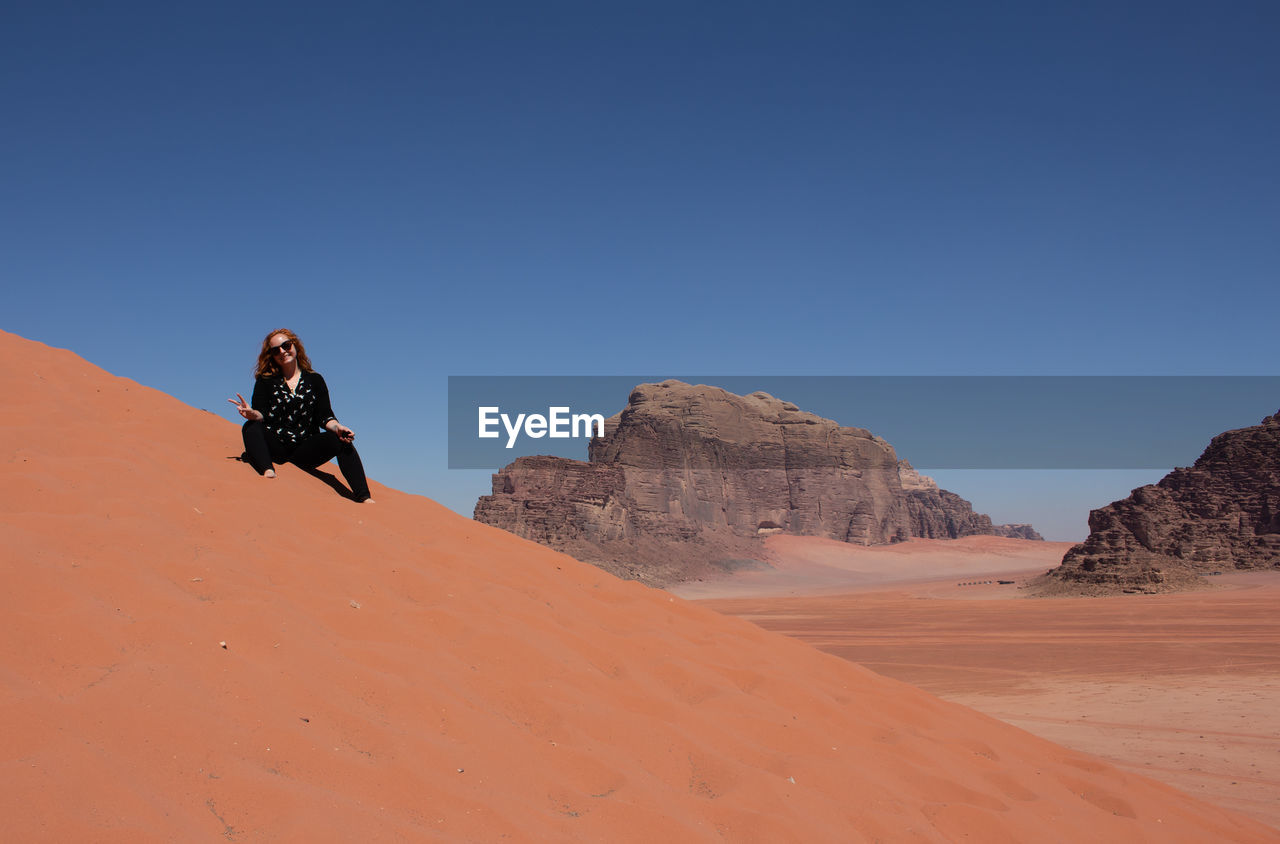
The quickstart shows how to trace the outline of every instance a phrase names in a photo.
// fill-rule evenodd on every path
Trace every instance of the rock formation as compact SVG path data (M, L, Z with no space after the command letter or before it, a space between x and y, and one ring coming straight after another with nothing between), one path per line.
M741 397L718 388L668 381L636 387L625 409L607 421L605 435L590 442L588 462L545 456L520 458L493 476L493 494L478 500L474 518L573 555L625 577L663 585L763 559L761 537L780 532L825 537L865 545L903 541L912 537L953 538L980 533L1041 538L1027 526L993 526L989 517L974 513L969 503L914 471L884 440L861 428L844 427L761 392Z
M931 538L955 538L972 535L994 535L1033 540L1043 540L1030 524L993 525L989 516L974 512L969 501L950 491L939 489L935 485L933 489L906 489L907 505L910 516L912 536Z
M1037 585L1041 592L1158 592L1204 585L1200 575L1226 570L1280 568L1280 416L1279 412L1255 426L1229 431L1216 436L1191 468L1177 468L1154 485L1139 487L1127 498L1091 512L1089 519L1091 532L1086 541L1067 552L1060 566L1047 573Z

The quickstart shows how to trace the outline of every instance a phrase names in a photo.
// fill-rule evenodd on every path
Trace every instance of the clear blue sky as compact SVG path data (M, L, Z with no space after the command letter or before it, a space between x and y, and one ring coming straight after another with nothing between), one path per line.
M607 374L650 371L750 374L1277 374L1276 314L1280 312L1280 5L1252 3L568 3L10 3L0 25L0 275L5 293L0 328L75 351L101 366L233 419L226 397L249 388L256 347L268 329L288 325L302 336L374 478L469 512L488 475L446 470L445 385L449 374ZM1082 539L1086 513L1161 473L948 473L939 479L999 520L1036 521L1051 538Z

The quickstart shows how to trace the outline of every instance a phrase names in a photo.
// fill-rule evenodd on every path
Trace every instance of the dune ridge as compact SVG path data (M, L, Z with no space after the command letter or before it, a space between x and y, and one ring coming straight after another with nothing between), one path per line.
M769 841L948 840L1275 841L1270 828L749 624L614 577L551 550L456 515L429 500L371 484L378 505L354 505L314 478L286 466L276 481L261 480L236 460L240 439L233 423L90 365L75 355L0 332L0 389L6 397L6 449L0 495L5 581L0 604L8 635L0 639L0 804L11 840L450 840Z

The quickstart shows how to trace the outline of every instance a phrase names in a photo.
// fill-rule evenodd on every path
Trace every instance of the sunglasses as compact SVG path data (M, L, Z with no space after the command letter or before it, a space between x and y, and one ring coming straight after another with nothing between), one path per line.
M283 351L287 353L293 351L293 346L294 344L292 340L287 340L276 346L269 347L270 354L276 354Z

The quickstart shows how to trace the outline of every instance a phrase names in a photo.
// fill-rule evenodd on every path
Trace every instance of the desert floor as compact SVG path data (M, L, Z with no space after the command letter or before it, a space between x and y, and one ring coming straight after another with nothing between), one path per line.
M1196 796L1280 828L1280 572L1230 573L1212 579L1215 589L1173 595L1078 599L1027 599L1020 585L1049 565L1014 570L1017 558L1061 555L1061 543L1029 543L983 537L955 544L915 542L883 549L840 549L837 543L791 539L773 572L753 573L753 579L689 585L685 592L714 608L813 644L821 649L998 718L1060 744L1103 757L1121 767L1156 778ZM851 572L846 589L839 588L841 569ZM1014 579L1014 584L978 583ZM892 568L904 573L895 583Z

